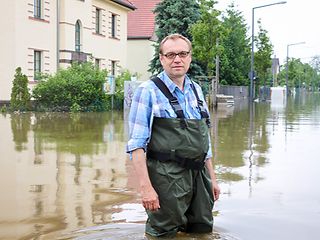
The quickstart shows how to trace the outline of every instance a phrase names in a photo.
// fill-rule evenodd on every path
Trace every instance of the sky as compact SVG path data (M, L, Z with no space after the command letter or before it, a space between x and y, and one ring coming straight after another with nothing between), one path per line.
M261 19L263 29L267 30L270 40L274 47L274 54L279 60L281 65L285 63L287 55L287 47L289 44L288 58L299 58L302 62L309 63L314 55L320 55L320 0L287 0L286 4L282 4L259 8L254 10L254 15L255 25L254 23L255 36L258 32L258 27L257 20ZM240 11L244 17L248 26L248 33L251 37L252 13L252 8L255 7L283 1L281 0L217 0L216 8L222 11L226 10L228 6L232 1L235 3L236 9ZM304 42L303 44L292 45L290 44L301 43Z

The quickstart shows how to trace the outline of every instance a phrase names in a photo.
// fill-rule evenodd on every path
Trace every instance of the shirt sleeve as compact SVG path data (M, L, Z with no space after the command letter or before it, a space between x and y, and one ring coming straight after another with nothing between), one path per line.
M150 135L150 129L151 125L150 125L152 113L151 95L149 89L141 86L136 89L133 97L130 110L128 122L129 126L129 140L126 147L126 152L131 153L134 149L143 148L146 152L147 143L149 139Z

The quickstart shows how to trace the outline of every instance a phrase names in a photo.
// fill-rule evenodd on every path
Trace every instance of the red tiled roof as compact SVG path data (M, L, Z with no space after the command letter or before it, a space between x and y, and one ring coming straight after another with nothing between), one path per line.
M155 15L153 11L158 3L162 1L160 0L130 0L132 3L137 9L134 11L128 13L128 39L149 39L153 36L155 28Z

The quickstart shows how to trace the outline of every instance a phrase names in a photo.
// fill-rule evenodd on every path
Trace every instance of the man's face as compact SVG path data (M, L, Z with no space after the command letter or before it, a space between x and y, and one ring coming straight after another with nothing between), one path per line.
M179 38L174 40L172 39L168 39L164 44L162 50L162 54L160 54L160 61L163 67L163 68L170 78L173 79L184 77L184 76L187 72L190 66L191 60L191 53L188 44L182 39Z

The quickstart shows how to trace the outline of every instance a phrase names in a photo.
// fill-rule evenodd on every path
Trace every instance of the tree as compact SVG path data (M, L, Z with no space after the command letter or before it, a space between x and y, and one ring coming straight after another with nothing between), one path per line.
M317 72L318 73L320 73L320 55L317 55L313 57L310 64Z
M233 3L228 7L226 14L222 18L222 25L226 31L225 36L221 39L220 43L223 48L220 58L221 63L220 66L221 67L220 74L220 82L230 85L248 85L249 81L248 74L250 70L250 40L247 36L247 26L244 18L241 12L237 11Z
M217 2L213 0L199 0L200 7L200 11L201 15L199 20L191 27L191 32L193 39L193 54L196 59L205 67L205 74L209 76L213 76L215 71L215 61L216 55L220 55L222 49L216 44L218 39L223 36L223 32L221 22L218 18L221 12L213 8Z
M310 64L306 63L302 63L300 59L290 58L288 61L288 84L289 88L304 88L312 90L317 90L319 86L319 76L317 72L317 69L313 68ZM280 72L279 76L281 85L285 85L286 83L286 68L285 68Z
M21 68L19 67L18 67L14 76L13 85L11 92L10 107L13 110L22 110L22 111L26 110L30 110L31 106L31 101L30 103L31 96L29 92L28 85L28 79L26 75L22 74Z
M256 75L260 81L256 84L257 88L262 82L264 86L269 85L270 85L270 81L267 81L271 74L270 70L272 66L272 62L271 57L273 50L273 46L270 41L267 30L263 29L261 24L261 20L258 21L259 31L258 35L254 40L257 47L258 51L254 53L255 62L254 65L256 71Z
M163 0L155 7L154 13L156 14L155 21L157 27L156 31L156 35L158 40L156 44L154 45L155 49L155 53L153 58L150 63L150 68L149 70L152 74L160 72L162 69L159 59L159 45L162 39L166 36L173 33L178 33L186 37L192 42L192 37L189 31L189 27L193 24L199 19L200 15L199 10L199 6L196 0ZM193 62L192 62L188 73L191 77L197 75L202 75L202 70L195 58Z

